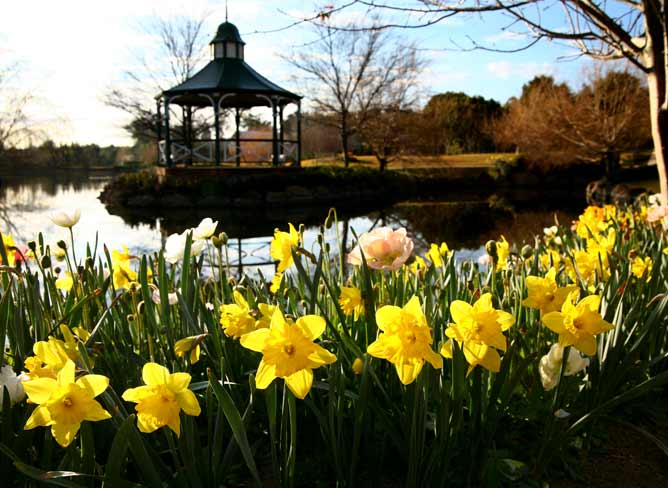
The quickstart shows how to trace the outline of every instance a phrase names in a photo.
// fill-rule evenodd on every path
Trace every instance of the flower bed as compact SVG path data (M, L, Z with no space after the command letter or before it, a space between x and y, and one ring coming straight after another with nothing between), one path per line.
M503 238L488 242L484 262L459 261L443 242L418 255L404 229L381 228L360 236L350 254L329 248L323 236L311 249L303 249L301 230L291 225L275 232L270 254L278 263L275 277L232 279L226 261L226 237L210 219L167 240L164 252L134 257L125 250L90 249L85 257L72 253L79 213L54 214L54 222L71 230L71 242L47 246L42 235L24 247L3 235L0 311L0 331L8 347L2 359L2 422L0 426L0 469L7 484L26 485L30 479L63 486L123 486L139 483L146 486L321 485L361 485L416 486L533 484L572 472L579 452L598 442L597 430L615 410L659 402L668 381L666 324L668 247L666 210L657 200L630 208L588 207L576 222L545 229L534 245L517 249ZM322 228L325 233L339 229L333 210Z

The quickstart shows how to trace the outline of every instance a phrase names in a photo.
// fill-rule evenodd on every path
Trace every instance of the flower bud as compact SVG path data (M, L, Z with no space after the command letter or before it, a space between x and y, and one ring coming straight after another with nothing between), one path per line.
M354 374L358 375L362 374L364 366L364 363L362 359L358 357L359 358L356 358L352 364L352 369L354 373Z
M528 259L532 257L534 253L534 251L533 247L527 244L523 246L521 250L521 254L524 259Z
M67 245L64 240L59 240L57 243L57 245L60 249L65 250L67 249Z
M29 249L34 253L36 252L37 247L37 243L33 240L34 241L29 241L28 244L27 243Z
M51 260L50 256L46 255L44 257L43 255L41 262L41 266L44 268L50 268L52 263L51 264Z
M496 241L492 240L490 240L486 243L485 247L486 251L492 258L496 260L497 256L497 246Z

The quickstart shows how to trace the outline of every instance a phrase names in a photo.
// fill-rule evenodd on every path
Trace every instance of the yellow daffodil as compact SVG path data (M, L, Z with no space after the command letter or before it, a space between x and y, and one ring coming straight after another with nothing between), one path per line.
M573 292L562 305L561 311L550 312L542 317L543 324L551 330L559 335L559 343L562 347L573 346L584 354L592 356L596 353L597 348L596 335L612 329L614 325L604 320L599 312L601 297L597 295L591 295L584 298L574 306L574 302L577 298L579 292Z
M579 289L574 285L570 285L563 287L559 287L556 283L556 269L551 267L547 274L544 278L529 275L526 279L526 283L528 291L528 296L521 304L527 307L539 309L542 314L560 310L562 305L570 293Z
M269 328L273 314L277 307L276 305L272 305L264 303L258 303L258 308L261 316L256 318L255 329L265 328Z
M561 262L561 255L558 251L554 250L547 250L546 253L541 253L539 256L539 262L542 268L548 271L551 267L558 268Z
M415 256L414 260L409 267L410 272L414 274L414 275L418 275L419 274L421 270L423 270L427 268L427 264L424 260L424 259L419 256Z
M567 260L565 264L568 275L572 281L577 282L577 275L575 269L575 265L585 284L592 288L596 283L596 278L600 281L604 281L608 279L610 275L609 268L609 262L606 254L601 254L597 252L590 252L582 250L575 251L573 259Z
M72 441L78 432L82 421L97 421L111 418L111 415L93 398L102 393L108 387L109 379L105 376L90 374L81 377L75 381L75 364L71 361L67 361L55 378L42 377L25 382L23 386L30 401L38 405L26 423L24 428L28 430L40 426L50 426L52 435L61 447L67 447Z
M587 239L587 251L591 253L596 253L600 254L602 259L607 260L607 256L613 251L616 241L616 232L614 228L610 228L606 233L597 234Z
M33 346L33 351L35 355L25 359L24 364L30 379L45 377L55 379L59 370L70 360L74 361L79 357L78 348L75 346L70 348L65 342L50 336L47 341L38 341Z
M235 304L225 304L220 306L220 314L221 312L220 322L226 336L238 339L243 335L255 330L256 322L255 318L250 313L250 309L247 302L239 291L235 290L233 293Z
M646 277L646 281L650 281L653 264L652 259L649 257L642 258L637 255L631 263L631 271L634 276L639 279Z
M124 253L116 250L112 251L112 274L113 284L116 289L127 288L131 282L136 282L138 279L138 273L133 270L130 265L132 257L130 255L127 247L124 247Z
M343 312L346 316L353 315L356 321L359 317L364 314L364 303L359 289L355 287L348 287L342 286L339 299L339 303Z
M2 244L4 247L5 253L7 257L7 263L3 263L0 256L0 263L9 266L14 266L16 262L15 255L16 254L14 249L16 245L12 235L10 234L2 234Z
M123 393L122 398L127 401L137 403L134 409L138 412L137 425L141 432L150 433L164 426L168 426L176 435L180 437L180 411L192 416L198 416L202 411L195 395L188 387L192 378L188 373L180 372L171 374L167 368L155 363L145 363L142 372L142 376L145 386L128 389Z
M276 294L280 289L282 281L283 275L283 273L276 273L272 279L270 287L270 291L272 294Z
M200 353L200 345L205 338L207 334L201 334L194 336L190 336L177 341L174 345L174 352L177 357L184 357L186 353L189 353L190 364L195 364L199 361Z
M72 289L74 282L73 278L70 272L66 271L55 281L56 288L63 291L68 292Z
M298 232L290 222L289 227L289 232L285 232L275 229L273 238L270 247L270 254L272 258L279 261L277 270L280 274L293 264L293 257L292 252L299 246L300 236Z
M586 239L598 234L601 232L606 230L608 226L605 222L606 217L604 208L596 206L588 206L585 210L576 223L576 232L579 237Z
M446 242L441 242L440 246L434 243L431 244L426 256L431 262L434 266L441 267L444 265L444 258L446 259L450 257L451 253Z
M376 311L376 322L378 327L382 332L376 340L368 346L367 352L372 356L386 360L394 364L399 380L405 385L412 383L418 376L426 360L435 368L442 368L442 359L432 348L433 341L431 329L422 310L419 298L414 295L403 308L391 305L384 306Z
M509 244L502 234L501 241L496 241L496 253L497 257L496 266L496 270L501 271L507 269L509 256L510 256Z
M294 323L286 321L280 309L276 308L273 315L269 329L262 328L242 336L240 342L242 346L257 352L261 352L263 356L258 367L255 380L257 389L265 389L272 383L275 378L284 378L286 385L297 398L303 399L310 391L313 380L313 369L336 361L336 356L313 342L324 332L326 324L324 318L314 315L308 315L301 317Z
M499 372L501 360L497 350L506 351L506 337L502 334L516 322L511 313L493 308L491 293L485 293L472 305L459 299L450 304L451 315L455 323L451 323L445 331L447 337L458 342L464 353L466 359L469 364L469 374L475 366L480 365L493 372ZM452 343L448 340L441 349L441 354L448 358L452 358Z

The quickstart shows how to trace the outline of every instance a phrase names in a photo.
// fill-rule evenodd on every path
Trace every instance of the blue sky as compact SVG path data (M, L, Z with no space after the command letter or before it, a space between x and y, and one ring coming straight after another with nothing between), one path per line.
M102 95L109 87L124 84L123 72L135 63L132 52L140 51L151 63L161 64L155 53L156 40L142 32L141 25L157 16L200 15L207 13L207 36L213 36L217 25L224 20L225 2L218 0L117 0L110 2L75 0L60 1L34 0L30 2L5 3L0 21L0 57L21 62L22 76L18 88L38 93L38 102L32 109L34 117L42 122L54 139L60 142L94 142L100 144L129 144L130 140L122 129L127 116L102 104ZM499 13L480 16L456 16L437 25L422 29L397 31L395 35L418 45L430 63L423 73L423 89L426 95L449 91L459 91L505 102L509 97L519 94L522 85L538 74L549 74L576 85L585 60L563 61L558 59L576 52L562 43L544 41L526 51L509 54L478 50L460 51L457 47L472 47L468 37L483 45L504 49L512 48L525 40L520 29L502 30L510 21ZM246 43L246 61L260 72L287 88L292 88L291 69L278 57L279 53L299 46L313 38L312 30L305 24L267 35L253 32L277 29L315 12L320 4L306 1L229 0L229 19L238 26ZM335 22L364 18L364 11L349 10L334 17ZM561 16L556 11L547 13L548 19L556 28L560 28ZM323 5L336 5L337 1L331 0Z

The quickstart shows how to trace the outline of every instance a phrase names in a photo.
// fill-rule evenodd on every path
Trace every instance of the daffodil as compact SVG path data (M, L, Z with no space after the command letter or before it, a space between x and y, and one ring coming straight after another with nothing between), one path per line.
M480 365L493 372L499 372L501 360L497 350L506 351L506 337L502 334L516 322L511 313L493 308L491 293L485 293L472 305L462 300L453 301L450 306L451 315L455 323L450 323L445 332L447 337L458 342L464 353L466 359L469 364L469 374L475 366ZM441 349L441 355L452 358L452 344L449 340Z
M174 352L177 357L184 357L186 353L189 353L190 364L194 364L199 361L200 353L200 344L205 338L207 334L199 334L201 335L191 336L178 340L174 345Z
M551 390L558 385L563 361L564 348L557 343L552 345L548 354L542 357L539 363L539 372L543 388L547 391ZM570 348L563 374L569 376L576 374L589 366L590 360L582 357L580 353L574 348Z
M71 229L73 226L77 224L80 219L81 213L81 209L79 208L68 210L62 210L53 212L50 216L51 221L55 224L59 226Z
M614 325L604 320L599 312L601 297L597 295L591 295L584 298L575 305L573 303L577 298L579 292L573 292L566 300L562 306L561 311L550 312L542 317L543 324L551 330L559 335L559 343L562 347L573 346L584 354L591 356L595 354L597 349L596 335L600 334L614 328Z
M652 259L649 257L642 258L637 255L631 263L631 271L634 276L639 279L646 277L646 281L650 281L653 264Z
M290 222L289 227L289 232L285 232L275 229L274 236L270 245L270 254L272 258L279 261L277 269L278 273L282 273L294 263L292 251L299 246L300 236L298 232Z
M46 377L55 379L59 370L70 360L74 361L79 357L78 348L69 347L66 343L53 337L49 337L47 341L38 341L33 346L33 351L35 355L25 359L24 364L28 372L28 376L31 380L35 378Z
M221 314L220 322L226 336L236 339L254 330L255 330L256 320L250 313L250 309L248 304L241 293L236 290L233 293L235 303L221 305L219 310Z
M5 365L0 368L0 394L4 394L2 390L6 389L9 396L10 404L11 406L21 401L25 398L25 392L23 386L23 381L28 379L25 373L16 374L11 366Z
M414 260L409 267L410 272L416 275L420 274L421 270L423 270L427 268L427 264L424 259L419 256L415 256Z
M592 288L596 283L596 279L603 281L607 280L610 275L609 266L609 262L607 258L607 254L601 254L598 252L591 252L584 250L576 250L572 259L565 262L566 270L570 279L575 282L577 281L577 274L575 268L577 266L577 270L585 284Z
M277 378L284 378L286 385L297 398L303 399L310 391L313 380L313 369L336 361L336 356L313 342L324 332L326 324L324 318L314 315L307 315L299 318L295 323L286 321L280 309L275 309L269 329L258 329L241 337L240 345L257 352L261 352L263 356L258 367L255 380L257 389L265 389Z
M2 244L4 247L5 253L7 257L7 263L2 263L2 259L0 256L0 264L4 264L8 266L14 266L16 261L15 256L15 249L16 245L12 235L10 234L2 234Z
M510 254L509 244L502 234L501 240L496 242L496 270L501 271L507 269L508 261Z
M116 289L128 288L129 284L138 280L138 273L133 270L130 265L132 257L129 253L128 248L124 247L122 252L115 250L112 253L112 274L113 284Z
M438 267L442 267L444 263L444 258L449 258L452 253L449 249L447 243L443 242L440 245L440 246L434 243L431 244L429 250L426 255L433 265Z
M539 255L539 262L542 268L548 271L551 267L558 268L562 260L561 255L558 251L549 249L546 252Z
M193 229L193 240L205 240L210 238L215 232L216 228L218 224L218 220L214 222L211 218L204 218L197 227Z
M367 351L370 355L378 358L385 359L394 365L400 381L405 385L412 383L417 378L426 360L435 368L442 368L442 359L432 348L433 341L431 329L422 310L419 298L414 295L403 308L391 305L383 306L376 311L376 322L378 327L382 332L374 342L368 346Z
M72 289L74 282L73 278L70 272L66 271L57 279L56 278L55 284L56 288L62 291L68 292Z
M192 378L188 373L180 372L170 374L168 369L156 363L146 363L143 368L142 375L145 386L128 389L121 395L124 400L136 403L135 409L138 413L137 420L137 426L141 432L150 433L164 426L168 426L176 435L180 437L180 411L192 416L198 416L202 411L195 395L188 387Z
M112 417L94 398L100 394L108 387L109 379L105 376L90 374L81 377L75 381L75 364L71 361L67 361L57 375L56 379L46 377L33 379L24 383L23 387L30 401L38 405L26 423L24 428L28 430L40 426L50 426L53 436L61 447L67 447L72 441L78 432L82 421L98 421L107 419Z
M586 239L598 234L606 230L608 226L605 221L606 219L606 212L604 208L596 206L588 206L575 224L576 228L576 232L579 237Z
M551 267L545 277L527 276L526 281L528 296L522 303L523 306L540 310L542 314L560 310L562 305L570 293L578 289L576 285L570 285L563 287L559 287L556 283L556 269Z
M348 287L342 286L339 298L339 303L343 312L346 316L353 315L354 320L358 320L359 317L364 314L364 304L360 290L355 287Z
M270 289L271 294L276 294L280 289L282 281L283 275L283 273L276 273L271 282Z
M260 317L256 317L255 329L264 328L269 328L273 314L278 306L264 303L258 303L257 305L260 313Z

